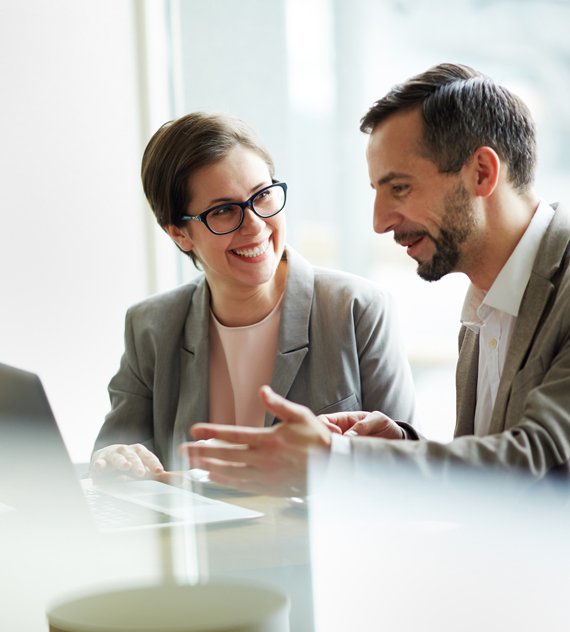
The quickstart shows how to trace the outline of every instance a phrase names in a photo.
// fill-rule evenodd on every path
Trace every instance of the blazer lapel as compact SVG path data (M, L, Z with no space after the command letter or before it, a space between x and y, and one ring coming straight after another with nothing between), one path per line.
M519 314L521 315L517 320L510 343L509 348L498 389L490 426L489 433L493 434L503 431L506 418L505 412L514 378L522 366L535 335L539 323L549 297L553 289L553 285L549 281L531 276L521 303Z
M314 289L314 273L312 267L303 259L288 247L286 252L288 267L287 283L282 308L278 348L272 378L272 389L279 394L286 397L297 375L303 360L308 352L309 342L309 328ZM265 426L271 426L275 421L275 417L269 413L265 414Z
M456 425L453 436L474 435L474 422L478 377L479 339L478 334L467 328L463 329L456 374Z
M504 430L506 412L513 380L525 361L554 288L552 278L563 262L570 235L570 223L568 215L558 208L543 239L526 289L522 300L498 390L490 427L490 435Z
M210 298L207 284L203 278L194 293L190 310L185 325L182 337L182 342L179 352L180 374L179 395L174 427L174 446L180 442L188 440L188 430L194 422L208 422L209 344L209 310Z

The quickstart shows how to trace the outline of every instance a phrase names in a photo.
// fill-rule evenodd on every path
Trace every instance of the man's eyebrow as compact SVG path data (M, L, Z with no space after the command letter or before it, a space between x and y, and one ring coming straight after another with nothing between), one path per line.
M406 179L411 178L409 174L402 172L394 172L392 171L387 174L378 180L376 184L379 186L382 186L390 182L395 179L406 178Z

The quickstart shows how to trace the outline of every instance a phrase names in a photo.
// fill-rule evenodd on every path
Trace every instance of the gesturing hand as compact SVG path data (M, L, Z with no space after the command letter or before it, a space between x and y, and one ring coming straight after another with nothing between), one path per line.
M279 419L280 423L268 428L258 428L212 424L197 424L190 430L195 439L207 439L214 438L233 444L228 446L199 443L183 443L178 450L188 455L192 467L198 467L208 470L212 481L241 490L259 494L278 495L303 494L306 489L307 466L310 452L330 450L330 431L307 407L291 402L274 393L268 386L260 388L260 396L266 409Z

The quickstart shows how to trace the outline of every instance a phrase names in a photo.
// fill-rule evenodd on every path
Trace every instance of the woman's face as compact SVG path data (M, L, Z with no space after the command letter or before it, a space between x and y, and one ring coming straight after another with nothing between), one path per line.
M244 221L238 230L224 235L213 234L203 223L189 221L182 228L167 231L184 251L192 250L199 260L211 287L229 290L262 285L272 281L282 256L285 239L285 217L283 212L264 220L256 215L248 208L245 212ZM237 144L226 157L215 163L201 168L192 175L189 182L192 200L185 212L190 215L196 215L214 206L227 202L244 202L258 191L272 183L268 166L262 158L252 150Z

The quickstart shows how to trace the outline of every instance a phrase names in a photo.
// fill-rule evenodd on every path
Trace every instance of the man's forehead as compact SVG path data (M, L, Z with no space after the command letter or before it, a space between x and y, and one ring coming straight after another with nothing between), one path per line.
M423 129L423 121L419 110L415 109L413 110L406 110L393 114L376 126L370 134L369 145L384 145L392 143L399 145L405 145L416 146L422 137Z
M366 155L371 171L406 171L406 166L419 160L423 157L420 149L422 136L422 122L420 112L407 111L393 115L375 127L370 134L366 151Z

